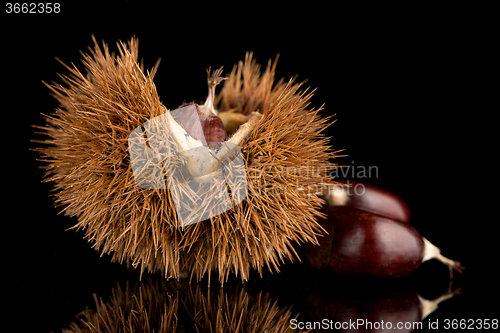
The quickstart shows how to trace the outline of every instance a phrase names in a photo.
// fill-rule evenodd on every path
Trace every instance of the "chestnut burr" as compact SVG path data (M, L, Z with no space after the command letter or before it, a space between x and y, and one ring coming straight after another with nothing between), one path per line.
M94 249L111 256L111 260L139 268L141 272L160 273L167 278L179 279L188 271L190 278L198 281L207 275L224 283L233 273L244 281L249 279L251 269L277 271L286 261L298 258L293 245L308 242L316 243L322 229L314 219L323 203L316 192L320 183L322 187L335 185L329 174L338 167L331 160L337 156L323 133L332 121L321 116L321 108L310 107L313 94L294 78L290 80L276 80L276 61L269 61L267 67L261 68L250 52L237 63L227 78L222 76L222 68L207 72L208 96L203 104L172 105L167 99L162 102L154 80L159 64L147 72L138 57L138 40L134 37L127 43L119 41L118 52L112 52L106 43L99 45L94 37L94 47L87 53L83 53L83 67L63 65L69 72L61 75L63 83L47 84L60 106L50 115L46 115L46 126L36 126L44 139L32 141L42 145L33 149L40 153L45 171L44 181L55 183L54 201L64 214L76 218L73 230L82 230ZM286 170L291 171L268 178L269 170ZM306 168L325 172L301 172ZM216 86L223 82L220 92L216 95ZM277 194L278 189L288 189Z

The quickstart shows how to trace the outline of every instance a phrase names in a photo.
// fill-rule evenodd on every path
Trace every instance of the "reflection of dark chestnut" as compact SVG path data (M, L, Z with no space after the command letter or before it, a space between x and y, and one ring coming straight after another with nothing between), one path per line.
M388 278L404 276L414 271L423 262L432 258L436 258L446 264L450 269L450 277L452 268L460 272L464 268L458 263L442 256L439 249L422 236L415 228L404 222L409 222L409 209L403 201L390 193L358 182L354 184L362 184L366 190L364 194L350 196L340 204L338 198L339 191L335 195L335 190L327 196L328 206L323 207L322 212L327 215L327 220L318 220L329 234L319 239L320 247L309 244L305 246L306 259L313 268L325 268L344 275L364 275ZM388 216L397 216L400 220L393 219ZM390 202L397 208L392 210Z
M362 292L355 292L348 290L330 295L315 293L308 294L304 301L307 310L303 313L303 320L312 323L319 322L318 327L330 332L333 328L338 331L361 332L412 332L423 328L423 319L437 309L439 303L452 297L461 291L458 289L453 292L448 292L433 300L426 300L415 292L410 291L394 290L388 291L366 290Z

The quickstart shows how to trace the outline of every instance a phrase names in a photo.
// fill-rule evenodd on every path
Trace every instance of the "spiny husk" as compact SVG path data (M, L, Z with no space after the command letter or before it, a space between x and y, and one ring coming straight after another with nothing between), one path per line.
M95 294L93 295L95 303L95 309L87 308L77 315L77 321L71 323L68 329L63 329L62 333L99 333L138 332L159 332L157 333L177 332L178 324L179 296L175 293L171 293L165 284L151 283L138 287L130 287L128 282L124 290L119 285L112 291L112 295L109 301L105 302Z
M329 125L329 119L320 117L318 111L309 109L311 94L301 90L301 83L279 81L274 85L275 63L270 62L263 74L250 53L235 66L217 98L219 111L230 111L246 114L256 110L263 114L261 121L241 147L247 174L248 196L234 208L208 220L181 229L169 189L147 189L137 186L132 172L127 139L132 130L167 111L161 103L153 81L157 66L149 73L144 73L143 66L138 64L138 43L134 37L128 44L119 43L119 55L110 53L106 44L100 49L97 43L89 55L84 53L85 75L74 67L66 66L70 74L61 78L66 85L53 84L49 86L61 105L55 113L47 117L47 127L39 127L48 138L41 142L49 145L38 149L47 163L47 180L55 183L54 193L56 204L62 207L65 214L79 217L75 229L84 229L87 238L103 253L112 253L112 261L129 262L151 272L160 271L167 277L178 278L182 269L198 278L215 271L223 282L232 271L247 280L250 267L260 271L266 266L275 271L285 259L294 260L296 255L292 244L307 242L317 244L317 236L324 232L315 219L320 216L318 210L324 202L314 193L333 183L329 175L336 166L329 161L335 156L322 132Z
M248 333L267 332L299 332L290 328L290 321L292 317L291 307L280 308L275 300L274 303L269 295L261 292L255 295L251 295L242 288L238 288L229 294L223 289L218 290L210 288L202 289L199 284L188 285L187 290L168 287L167 283L150 282L141 286L132 288L127 285L124 290L119 286L113 290L111 298L106 302L94 295L95 309L87 308L78 315L78 321L71 323L69 329L64 329L63 333L94 333L145 332L171 333L178 332Z

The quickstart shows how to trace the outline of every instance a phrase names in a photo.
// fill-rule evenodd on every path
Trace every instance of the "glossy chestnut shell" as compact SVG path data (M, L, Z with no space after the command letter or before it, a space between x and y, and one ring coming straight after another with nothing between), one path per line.
M174 115L174 119L178 122L189 135L195 139L201 141L206 146L210 146L210 143L224 142L227 138L227 134L222 121L218 116L214 115L207 116L199 111L197 104L193 103L185 104L179 108L183 112L178 112Z
M325 268L344 275L364 275L389 278L404 276L414 271L422 262L424 247L423 238L419 232L409 224L401 222L382 216L347 206L335 207L326 206L322 211L328 215L327 219L319 221L330 234L320 240L320 246L306 246L306 257L312 266L316 268Z
M350 206L356 208L380 215L385 216L398 221L409 223L410 221L410 211L408 206L404 200L395 194L373 185L353 180L339 179L335 179L336 182L340 184L350 186L342 188L347 196L347 200L342 205Z

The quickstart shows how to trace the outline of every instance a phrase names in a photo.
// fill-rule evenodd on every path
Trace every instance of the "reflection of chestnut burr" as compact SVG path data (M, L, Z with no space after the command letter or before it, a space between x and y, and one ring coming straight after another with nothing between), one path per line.
M96 306L95 310L88 308L78 315L76 322L71 323L70 328L62 331L66 333L83 333L156 332L162 333L179 332L193 332L202 333L206 332L223 333L237 332L246 333L263 333L303 332L298 330L291 330L289 324L292 317L291 307L280 307L265 293L250 294L240 285L230 291L223 288L209 288L194 284L175 281L169 282L163 281L154 283L150 281L134 287L128 285L124 288L118 287L113 292L112 297L108 300L99 299L94 295Z
M327 268L338 273L348 275L363 275L381 277L398 277L406 275L414 271L424 261L435 258L446 264L450 270L454 269L460 272L464 268L458 263L442 256L439 249L422 236L418 231L409 224L409 215L407 207L402 200L388 192L366 185L368 189L366 196L355 194L348 195L344 192L333 191L327 198L329 205L323 208L323 212L328 216L326 220L319 220L323 227L328 231L329 235L322 239L319 247L306 245L306 258L314 268ZM387 216L400 217L400 221L394 219ZM387 214L385 217L379 214Z

